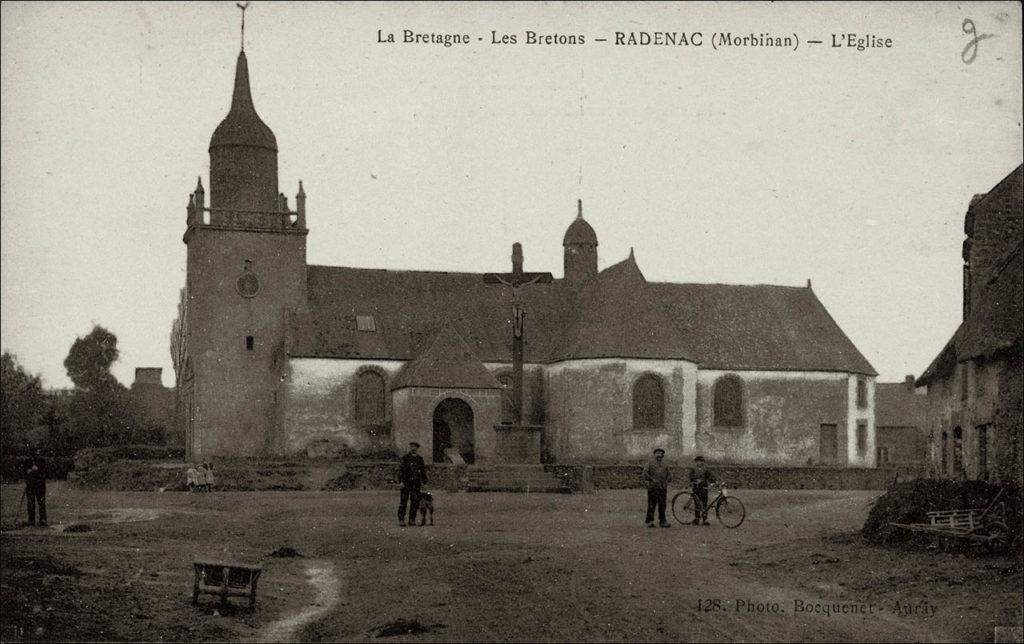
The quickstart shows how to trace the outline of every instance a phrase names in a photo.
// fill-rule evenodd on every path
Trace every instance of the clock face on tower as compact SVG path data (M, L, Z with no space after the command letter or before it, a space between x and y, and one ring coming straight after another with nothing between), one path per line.
M240 295L247 298L252 298L258 294L260 287L260 281L252 272L245 272L238 278L236 287Z

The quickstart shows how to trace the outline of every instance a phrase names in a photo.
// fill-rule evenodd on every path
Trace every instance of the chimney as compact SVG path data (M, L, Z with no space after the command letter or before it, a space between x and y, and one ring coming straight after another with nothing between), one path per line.
M914 393L916 389L915 384L915 378L913 374L909 374L905 376L905 387L909 392Z

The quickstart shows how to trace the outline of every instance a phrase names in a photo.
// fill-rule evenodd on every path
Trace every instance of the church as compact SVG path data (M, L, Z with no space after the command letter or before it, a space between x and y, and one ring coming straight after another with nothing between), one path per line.
M671 460L688 460L699 453L716 462L801 466L874 467L875 461L874 369L830 316L811 287L648 282L634 253L599 272L598 237L579 202L566 209L563 276L521 285L480 273L384 270L312 265L306 259L309 216L301 181L292 208L278 186L277 139L255 111L245 50L238 55L230 109L210 139L209 195L201 179L188 200L185 233L187 278L173 333L179 418L190 460L221 456L368 456L401 452L409 441L419 441L426 460L441 463L563 462L574 463L624 462L648 457L655 447L665 448ZM522 250L516 245L512 270L522 272Z

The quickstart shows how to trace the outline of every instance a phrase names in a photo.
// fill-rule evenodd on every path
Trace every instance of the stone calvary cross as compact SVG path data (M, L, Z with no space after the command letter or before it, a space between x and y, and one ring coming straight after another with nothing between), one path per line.
M517 242L513 244L511 273L486 273L482 280L487 284L501 284L511 288L513 304L512 311L512 353L513 371L512 424L517 425L522 424L523 408L523 375L524 331L526 312L521 299L520 288L529 284L553 282L551 273L532 272L528 273L523 271L523 260L522 245Z

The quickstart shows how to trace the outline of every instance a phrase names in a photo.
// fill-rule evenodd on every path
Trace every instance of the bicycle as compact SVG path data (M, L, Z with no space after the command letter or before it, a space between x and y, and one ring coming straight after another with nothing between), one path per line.
M721 484L713 484L709 487L718 488L718 495L709 501L708 509L714 509L717 518L726 528L738 528L745 519L745 509L743 504L737 497L729 495L725 486ZM682 491L673 496L671 505L673 517L681 524L691 524L696 514L697 505L701 501L690 491ZM707 515L702 512L698 514Z

